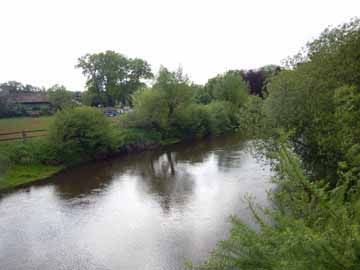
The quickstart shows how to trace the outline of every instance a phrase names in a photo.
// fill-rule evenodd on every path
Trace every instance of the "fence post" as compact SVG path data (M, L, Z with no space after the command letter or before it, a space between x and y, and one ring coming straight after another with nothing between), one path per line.
M25 142L26 138L26 132L24 129L22 132L22 138Z

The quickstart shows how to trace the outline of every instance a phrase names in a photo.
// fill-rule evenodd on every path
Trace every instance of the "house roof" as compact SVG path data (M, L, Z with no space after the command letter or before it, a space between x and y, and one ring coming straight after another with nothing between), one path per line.
M31 92L21 92L23 93L11 94L8 98L8 100L13 103L50 103L47 95L43 93Z

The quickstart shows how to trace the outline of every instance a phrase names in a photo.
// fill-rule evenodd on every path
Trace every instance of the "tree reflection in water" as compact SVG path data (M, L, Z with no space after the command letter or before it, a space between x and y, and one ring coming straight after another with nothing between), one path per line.
M191 196L195 184L191 170L194 165L202 163L208 159L214 157L219 170L227 171L238 166L242 161L242 156L238 154L242 152L244 145L239 143L240 139L236 136L225 137L202 140L197 142L183 143L158 150L129 155L110 160L91 163L72 169L67 172L53 178L53 183L58 197L62 200L69 200L81 198L83 200L74 200L78 203L91 203L91 196L99 196L107 191L107 187L120 180L125 176L133 177L139 191L154 196L159 203L165 213L169 212L173 206L180 207L184 207Z
M160 204L165 214L168 213L175 204L179 208L183 207L186 203L187 199L192 192L194 183L193 177L185 164L178 164L177 157L177 152L173 152L169 150L164 151L159 151L144 153L143 157L136 160L130 168L125 172L137 178L137 188L142 192L153 195Z

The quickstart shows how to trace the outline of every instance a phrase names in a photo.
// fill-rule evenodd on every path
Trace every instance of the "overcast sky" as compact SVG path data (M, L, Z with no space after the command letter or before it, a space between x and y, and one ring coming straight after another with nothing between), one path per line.
M181 66L194 82L203 83L209 78L230 69L249 69L268 64L278 64L286 57L294 54L308 41L315 37L328 25L335 25L348 21L351 17L360 16L360 0L303 0L299 1L291 0L215 0L103 0L99 1L83 0L0 0L0 82L15 80L25 83L48 87L56 83L64 85L72 90L83 90L85 80L80 71L74 68L79 57L85 54L109 50L117 51L129 57L140 57L149 62L155 72L161 64L171 69Z

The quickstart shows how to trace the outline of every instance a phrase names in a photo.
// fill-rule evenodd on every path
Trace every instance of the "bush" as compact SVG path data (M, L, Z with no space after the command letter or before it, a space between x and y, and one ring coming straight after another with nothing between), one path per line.
M229 71L224 74L216 76L216 77L209 80L205 86L205 97L208 93L212 98L212 100L217 100L226 101L238 107L242 106L246 103L248 96L249 90L246 82L242 80L241 76L237 72ZM205 100L207 101L208 99L206 96Z
M175 123L174 123L179 130L183 137L202 137L208 135L210 132L210 116L206 106L201 104L190 104L183 109L176 115L175 119Z
M256 96L249 96L248 102L240 109L239 120L240 118L240 128L242 133L246 133L248 135L257 136L261 136L266 131L264 128L264 120L266 116L264 112L263 105L264 101L260 97Z
M123 146L130 144L144 143L151 142L160 142L161 140L161 135L160 133L153 130L148 130L136 128L130 128L126 129L120 129L117 133L116 140L116 144L119 149Z
M88 107L81 107L63 111L56 114L55 120L50 130L50 142L56 149L57 155L60 160L69 163L74 163L86 160L90 160L107 153L114 147L113 130L110 122L99 110Z
M218 135L218 134L235 129L238 125L238 117L233 106L230 102L222 101L215 101L205 106L210 117L210 134Z
M2 155L4 160L6 160L8 165L20 164L25 165L37 163L41 163L48 156L44 152L45 148L43 144L47 140L43 139L30 139L32 140L10 142L1 144L1 149Z
M191 104L179 111L175 119L175 126L180 132L183 137L203 137L207 135L217 135L237 128L239 123L237 111L239 110L234 105L229 102L223 101L214 101L206 105L200 104Z
M62 110L62 109L74 107L75 103L73 101L73 93L69 91L64 87L66 86L58 85L53 85L52 87L48 89L48 92L49 100L56 110Z
M129 127L134 127L147 128L166 129L168 126L168 111L167 104L166 100L160 91L156 89L152 89L150 90L143 90L136 92L133 99L134 105L134 111L130 112L127 117L125 121Z
M37 163L40 163L41 152L40 147L39 149L40 144L38 141L34 141L28 140L29 141L18 142L14 144L11 145L11 152L9 153L9 157L11 161L12 164L21 164L25 165Z

